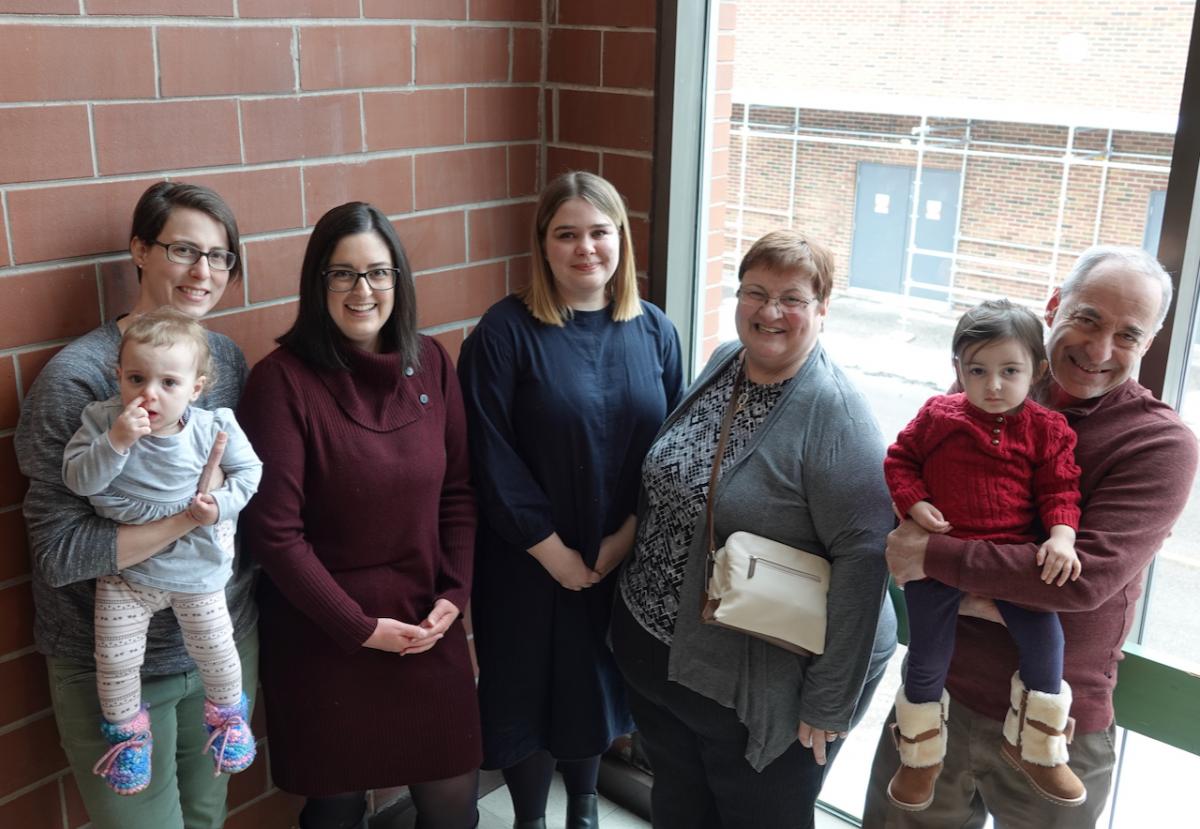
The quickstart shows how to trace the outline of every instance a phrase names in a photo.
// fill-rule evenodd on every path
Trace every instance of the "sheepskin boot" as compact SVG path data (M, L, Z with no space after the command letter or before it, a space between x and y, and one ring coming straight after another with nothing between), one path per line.
M1003 726L1004 741L1000 749L1007 762L1020 772L1042 797L1063 806L1077 806L1085 802L1087 792L1081 781L1069 767L1067 746L1073 736L1074 720L1068 716L1072 700L1069 684L1064 679L1059 693L1053 694L1028 689L1015 672L1011 680L1010 707Z
M901 764L889 784L887 794L892 803L906 811L920 811L929 807L933 800L936 780L942 769L947 745L947 729L949 697L944 689L940 701L912 703L907 700L902 686L898 691L895 706L897 721L891 725L892 735L900 754Z

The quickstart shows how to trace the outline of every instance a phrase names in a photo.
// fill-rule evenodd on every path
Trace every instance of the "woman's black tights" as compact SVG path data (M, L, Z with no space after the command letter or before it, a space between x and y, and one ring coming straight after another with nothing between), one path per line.
M416 829L471 829L477 825L478 815L476 805L478 789L478 771L472 771L455 777L409 785L417 815ZM307 799L299 817L299 829L366 829L366 805L365 792L354 792L327 797L311 797Z
M529 821L544 816L552 779L556 766L562 775L567 794L571 796L595 793L600 763L600 755L574 761L557 761L546 751L537 751L516 764L504 769L502 773L512 800L515 818L519 821Z

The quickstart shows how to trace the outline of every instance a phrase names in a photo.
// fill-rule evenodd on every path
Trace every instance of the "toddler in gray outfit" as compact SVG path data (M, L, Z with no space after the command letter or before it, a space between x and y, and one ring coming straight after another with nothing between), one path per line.
M122 524L144 524L186 511L198 526L160 552L114 575L97 578L95 606L95 648L98 693L104 720L100 727L111 747L93 769L119 794L135 794L149 785L152 742L147 709L141 702L140 672L151 615L170 606L181 628L188 653L197 665L205 688L205 720L216 773L242 771L254 760L254 739L248 724L249 711L223 588L232 574L234 521L257 489L263 467L229 408L210 411L190 406L213 376L207 335L199 323L179 311L165 307L135 319L124 332L118 355L119 397L91 403L83 411L82 424L64 450L63 475L67 488L88 499L99 515ZM196 490L210 455L218 456L225 482L213 492Z

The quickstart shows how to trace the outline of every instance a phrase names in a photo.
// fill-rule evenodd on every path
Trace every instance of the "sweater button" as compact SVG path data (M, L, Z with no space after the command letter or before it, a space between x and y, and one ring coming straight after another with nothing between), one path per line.
M409 366L404 369L404 374L409 377L413 376L414 372L413 367Z
M1000 441L999 439L994 439L990 442L994 445L999 445Z
M1002 416L997 416L995 420L995 422L999 423L1003 423L1004 421L1004 417Z
M1000 434L1002 429L996 428L995 427L992 431L993 434Z
M429 400L429 396L423 392L419 397L420 404L428 404Z

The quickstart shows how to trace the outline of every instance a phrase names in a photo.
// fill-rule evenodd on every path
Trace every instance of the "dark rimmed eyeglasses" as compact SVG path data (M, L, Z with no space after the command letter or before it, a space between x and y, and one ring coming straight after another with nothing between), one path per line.
M168 260L177 264L188 265L193 265L202 257L206 258L209 266L212 270L227 271L232 269L237 261L237 255L231 251L215 248L208 251L203 251L190 244L180 242L166 243L156 240L151 240L151 244L159 246L165 249Z
M738 288L736 295L740 303L751 308L758 309L773 301L777 304L782 312L793 312L802 310L818 300L791 294L786 294L776 297L756 288Z
M327 290L340 293L353 291L359 279L364 279L371 290L387 291L395 287L400 271L396 268L373 268L362 273L347 269L333 269L325 271L322 275L324 279Z

